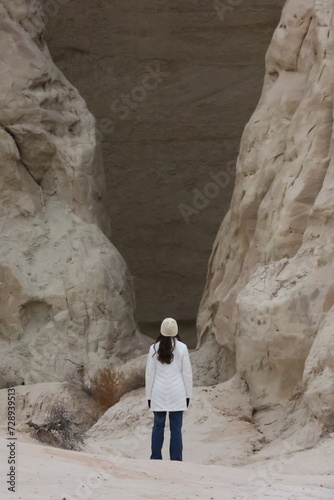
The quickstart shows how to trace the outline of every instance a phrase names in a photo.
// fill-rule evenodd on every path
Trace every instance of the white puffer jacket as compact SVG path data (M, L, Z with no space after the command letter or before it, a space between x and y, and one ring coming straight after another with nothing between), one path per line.
M174 358L170 364L164 364L157 360L158 356L159 342L155 344L151 345L147 360L146 371L146 398L151 401L151 411L183 411L187 409L186 398L191 398L193 382L192 377L192 370L187 346L183 343L176 339L175 341Z

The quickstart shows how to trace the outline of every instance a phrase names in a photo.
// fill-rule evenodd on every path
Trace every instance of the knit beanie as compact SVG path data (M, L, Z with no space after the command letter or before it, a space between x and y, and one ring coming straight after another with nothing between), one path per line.
M160 331L163 336L168 337L175 337L178 333L178 326L176 320L172 318L165 318L161 324L161 326Z

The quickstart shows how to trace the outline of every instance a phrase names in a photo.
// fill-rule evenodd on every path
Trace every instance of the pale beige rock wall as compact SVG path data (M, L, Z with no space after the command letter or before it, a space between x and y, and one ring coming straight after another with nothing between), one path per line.
M84 101L53 63L45 43L44 17L38 2L19 0L0 0L1 25L0 30L0 197L0 339L1 351L0 360L2 383L26 383L63 378L74 367L66 358L91 367L106 357L119 361L141 351L133 317L134 297L125 261L105 236L110 234L108 219L103 209L104 187L103 168L95 137L95 120L88 111ZM131 345L131 340L136 339L137 352Z
M317 419L329 427L334 425L333 287L334 255L334 211L333 207L334 165L332 130L333 122L334 46L334 1L288 0L266 56L266 74L261 99L243 134L237 166L237 177L230 210L224 220L217 236L210 261L206 286L198 318L200 344L213 333L226 352L221 368L226 378L235 371L239 372L249 385L254 406L258 409L286 402L297 387L304 393L303 402Z

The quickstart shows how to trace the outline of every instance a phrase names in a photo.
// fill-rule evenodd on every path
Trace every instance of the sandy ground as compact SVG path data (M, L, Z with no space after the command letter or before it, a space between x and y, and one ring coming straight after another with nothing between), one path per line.
M316 466L318 454L313 458L302 454L299 458L294 457L294 467L288 472L291 465L286 464L287 472L277 474L273 466L271 471L270 462L255 469L196 464L188 462L155 461L131 459L126 459L109 455L87 453L62 450L35 443L26 436L18 436L17 454L18 460L17 490L15 494L6 493L4 445L5 436L2 432L1 463L1 498L27 500L77 500L82 499L101 500L114 498L128 500L150 499L155 500L193 500L197 498L204 500L257 500L280 499L299 500L304 499L329 500L334 498L334 481L333 460L328 460L327 471L311 473L312 463ZM332 445L330 449L332 459L334 450ZM326 453L326 447L321 452ZM296 467L300 473L295 473Z
M62 396L69 406L71 401L61 384L40 384L17 387L16 470L16 490L14 494L7 490L8 456L8 437L5 426L0 426L0 498L6 500L13 498L23 500L102 500L106 499L139 500L143 499L160 500L269 500L283 499L290 500L334 500L334 438L330 436L322 439L311 449L298 451L300 433L291 433L285 440L280 437L268 443L263 433L251 418L252 412L247 393L243 391L238 378L212 387L195 388L192 404L184 416L184 462L171 462L168 458L169 430L167 425L162 461L149 461L152 412L147 409L143 388L124 396L120 402L105 413L88 432L85 452L68 451L42 444L32 438L26 425L27 415L32 415L34 421L43 420L43 416L57 396ZM7 391L3 389L0 393L0 409L1 423L5 421ZM305 427L304 431L308 433L313 430Z

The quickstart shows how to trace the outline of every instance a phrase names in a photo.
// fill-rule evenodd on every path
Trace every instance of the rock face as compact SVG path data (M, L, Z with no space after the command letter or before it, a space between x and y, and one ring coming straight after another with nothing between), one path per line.
M333 123L334 45L334 2L316 2L312 0L288 0L266 56L266 74L261 99L243 134L237 166L236 184L230 209L218 233L209 265L207 282L198 317L200 344L213 333L225 353L222 370L227 378L236 371L244 377L250 388L254 408L259 409L286 402L297 388L301 393L303 403L317 419L329 428L334 425L334 357L333 333L334 291L332 279L334 268L334 211L333 207L334 165L332 130Z
M0 30L0 166L1 170L0 187L1 196L0 215L0 331L2 384L25 383L61 378L73 367L66 359L92 366L101 359L114 355L126 359L129 354L130 339L137 335L133 316L134 298L125 262L105 234L110 235L108 220L103 209L104 185L103 169L95 138L95 120L87 110L85 102L52 62L45 42L44 17L38 1L0 0L1 25Z
M108 197L108 210L113 226L113 241L125 258L134 277L137 303L137 316L144 332L149 330L148 322L159 322L164 317L173 316L180 320L195 320L205 280L206 265L212 244L220 223L228 209L234 183L235 161L242 131L260 96L264 69L263 60L285 0L154 0L101 0L45 0L44 5L49 18L48 29L50 50L57 65L82 94L98 122L104 159Z

